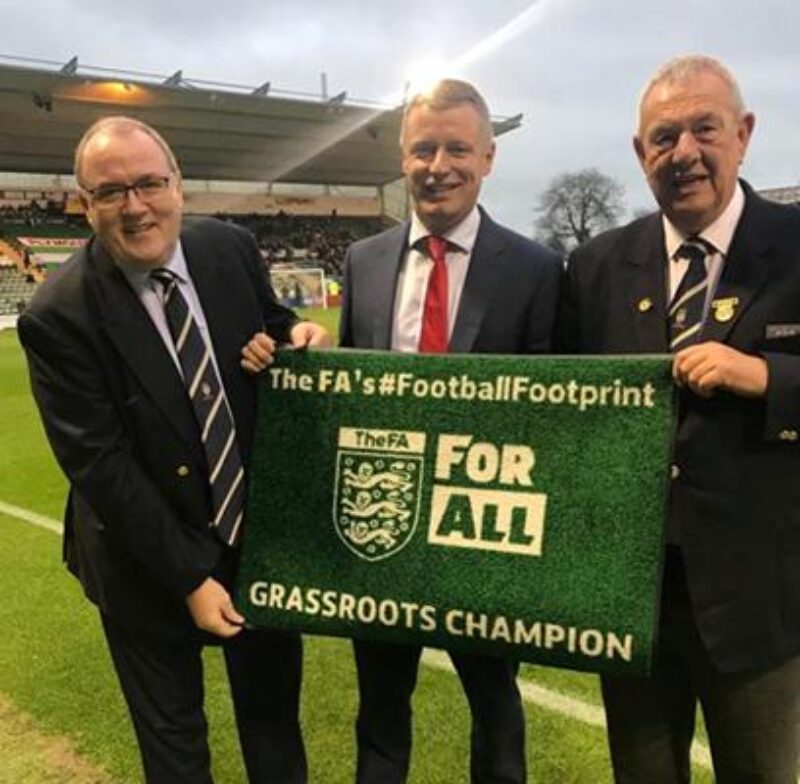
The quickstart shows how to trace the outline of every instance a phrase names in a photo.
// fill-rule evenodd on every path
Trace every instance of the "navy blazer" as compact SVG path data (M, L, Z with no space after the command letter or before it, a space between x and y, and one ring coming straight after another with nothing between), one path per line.
M485 353L528 354L543 353L550 350L558 295L561 264L558 256L550 250L495 223L481 209L481 219L450 341L450 350L454 353ZM376 236L354 243L348 251L345 261L340 328L340 344L345 347L390 349L398 274L408 249L407 244L410 224L406 222Z
M65 514L65 556L69 569L80 579L87 597L120 623L165 634L194 633L184 598L216 569L226 550L209 529L211 502L205 459L194 414L183 381L158 332L138 298L99 241L95 237L43 284L18 322L19 335L28 358L32 388L53 451L71 486ZM209 219L185 220L180 234L187 265L201 303L236 426L240 452L246 467L251 447L256 407L255 381L239 368L240 350L255 332L263 329L284 340L296 318L277 302L270 287L261 256L252 236L243 229Z
M766 399L747 399L721 391L708 400L688 392L682 394L681 414L675 440L669 512L680 536L693 609L704 644L717 667L725 673L772 665L800 653L800 364L800 209L766 202L745 185L745 204L713 300L728 306L711 309L699 339L720 341L744 353L762 355L768 364L769 378ZM568 353L667 353L667 267L661 214L654 214L591 240L575 251L569 261L558 330L560 349Z

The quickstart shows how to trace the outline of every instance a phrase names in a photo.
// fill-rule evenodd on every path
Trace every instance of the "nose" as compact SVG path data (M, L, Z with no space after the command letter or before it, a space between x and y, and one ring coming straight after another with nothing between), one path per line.
M127 213L135 213L140 212L146 209L146 206L140 197L138 192L133 186L126 191L122 205L122 210Z
M697 161L700 157L700 146L691 130L682 130L674 149L673 160L677 163L681 163L688 166Z
M429 169L432 174L445 174L450 171L451 165L450 156L445 147L438 147L430 162Z

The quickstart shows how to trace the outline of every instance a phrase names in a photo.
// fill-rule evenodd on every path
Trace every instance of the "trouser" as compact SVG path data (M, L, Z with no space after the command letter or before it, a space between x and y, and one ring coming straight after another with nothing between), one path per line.
M683 564L678 551L668 547L658 648L653 676L646 679L606 676L601 680L607 717L610 749L616 784L686 784L691 781L690 748L694 734L697 703L702 706L717 784L796 784L800 757L800 656L767 669L729 674L719 672L710 661L693 618Z
M202 643L198 641L175 641L132 631L105 616L101 616L110 652L132 719L138 742L147 784L208 784L212 782L203 697ZM303 784L307 780L305 755L298 718L302 659L301 639L298 635L272 631L245 631L221 643L226 665L244 762L250 784Z
M358 747L357 784L401 784L407 780L412 742L411 699L416 683L421 647L354 640L360 699L356 730ZM504 659L450 652L450 656L461 680L470 708L472 719L470 772L472 784L524 784L526 776L524 715L516 682L518 664Z

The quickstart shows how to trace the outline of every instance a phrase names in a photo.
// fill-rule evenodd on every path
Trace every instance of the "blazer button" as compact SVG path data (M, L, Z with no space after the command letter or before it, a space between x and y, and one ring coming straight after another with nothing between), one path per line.
M792 442L797 441L799 436L797 431L792 429L785 429L780 431L778 435L779 440Z
M188 476L189 472L189 469L187 465L180 465L176 471L177 476L182 478Z
M670 478L673 480L679 479L681 471L679 466L676 464L670 464Z

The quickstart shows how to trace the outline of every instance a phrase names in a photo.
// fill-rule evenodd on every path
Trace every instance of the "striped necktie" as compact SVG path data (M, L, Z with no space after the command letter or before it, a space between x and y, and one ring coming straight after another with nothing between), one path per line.
M208 347L172 272L162 268L151 271L150 277L162 286L162 300L166 318L183 374L184 381L198 424L208 467L213 509L209 527L214 528L218 537L231 547L238 541L243 512L245 493L243 470L235 435L234 423Z
M700 238L691 238L682 244L676 253L676 258L687 258L690 264L681 281L669 307L668 314L670 329L670 350L675 352L698 341L702 324L708 285L708 276L706 266L706 258L712 250L708 244Z
M448 335L448 274L446 262L447 241L442 237L430 235L426 240L428 254L433 263L429 278L423 307L421 331L418 349L420 353L447 353L449 344Z

